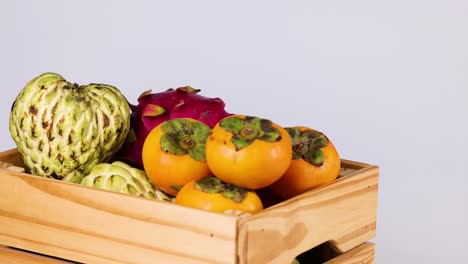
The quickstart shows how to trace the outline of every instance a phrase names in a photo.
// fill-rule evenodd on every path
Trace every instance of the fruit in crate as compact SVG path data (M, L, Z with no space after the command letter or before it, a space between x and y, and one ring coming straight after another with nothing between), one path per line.
M142 93L138 99L138 105L132 107L131 125L132 127L127 143L118 154L118 158L137 167L143 168L142 157L142 150L145 139L152 129L165 121L177 118L189 118L201 121L211 128L214 127L217 122L230 114L225 111L225 103L219 98L212 98L200 95L200 90L188 86L175 89L169 89L163 92L151 93L151 90Z
M18 95L12 106L9 125L10 132L24 161L25 166L31 174L55 178L77 183L86 175L88 175L93 167L98 164L107 161L117 152L124 142L130 128L130 108L125 98L116 87L105 84L78 85L67 81L60 75L53 73L45 73L31 80Z
M226 118L219 122L214 128L206 143L206 157L209 168L215 176L228 183L241 187L255 190L268 186L280 178L287 169L291 161L292 152L291 141L287 132L285 129L269 120L256 117L240 115L235 115Z
M168 196L158 189L155 189L149 180L145 172L139 169L130 166L120 161L115 161L112 163L102 163L94 166L89 175L86 176L82 179L81 184L89 187L93 187L106 190L139 196L147 198L156 199L163 201L173 201L173 198Z
M177 118L165 121L153 129L146 138L143 147L142 154L144 169L154 185L170 195L176 195L179 190L187 183L192 180L211 175L206 161L205 154L205 146L206 140L211 131L210 127L199 121L188 118Z
M330 139L320 132L310 128L300 126L296 127L286 128L292 141L292 148L293 152L291 164L287 170L281 178L271 186L272 191L277 195L287 199L302 193L316 187L330 182L336 179L340 171L341 163L339 155L336 149Z
M228 184L213 176L210 176L188 182L181 190L180 190L175 199L175 203L182 205L209 211L218 212L225 212L236 211L248 213L255 213L263 209L262 202L255 192L229 184Z

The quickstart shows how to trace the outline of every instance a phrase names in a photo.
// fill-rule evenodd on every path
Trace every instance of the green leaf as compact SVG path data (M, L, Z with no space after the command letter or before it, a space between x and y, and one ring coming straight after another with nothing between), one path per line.
M320 150L319 149L312 152L310 152L305 155L304 154L304 159L308 162L314 165L319 167L323 165L324 159L324 153Z
M296 145L303 143L303 138L302 138L300 129L296 127L286 127L285 129L288 133L290 137L292 143L292 147L293 151L292 159L298 159L302 158L302 153L297 153L299 152L294 151Z
M276 142L281 140L281 135L277 132L267 132L269 133L264 133L264 134L258 137L257 138L257 139L269 142Z
M323 135L321 132L311 129L307 129L301 132L301 138L304 138L306 140L312 140L319 137Z
M165 121L161 126L161 130L166 134L176 135L178 130L174 122L171 122L171 120L167 121Z
M181 190L183 186L181 185L173 185L169 188L171 188L176 191L180 191Z
M169 153L175 155L183 155L187 154L187 150L186 150L179 145L178 140L177 138L172 136L169 134L165 134L161 136L160 141L161 150L167 153Z
M221 194L225 197L231 199L234 197L234 193L229 191L222 191Z
M290 128L285 128L288 132L290 136L292 141L293 155L293 159L297 159L302 158L309 163L318 166L322 166L324 161L324 154L320 149L327 146L329 142L328 138L322 133L318 131L311 129L306 129L302 131L297 127L288 127ZM299 145L303 144L304 146Z
M205 177L195 181L194 186L198 190L210 193L215 193L219 192L219 185L223 184L222 183L221 180L215 177L209 176L211 177Z
M160 142L162 150L175 155L184 155L188 153L193 159L200 161L205 161L205 146L206 140L211 132L211 128L199 121L192 121L182 118L170 120L164 122L161 128L165 134L162 137ZM191 141L191 145L185 145L180 142Z
M195 181L194 187L201 191L209 193L219 193L225 197L234 201L240 203L245 199L248 193L246 189L229 184L222 181L220 179L213 176L209 176Z
M273 126L273 122L269 120L251 116L245 116L245 120L237 116L233 116L225 119L219 125L227 131L232 133L231 141L235 146L237 151L251 144L256 139L269 142L276 142L281 140L281 135L279 131Z
M192 131L190 121L182 118L179 118L175 119L166 121L163 123L161 128L164 133L169 134L176 136L178 136L182 134L188 135L192 135Z
M321 136L317 138L312 142L311 147L311 148L318 149L325 147L328 145L329 141L324 135L321 135Z
M200 161L206 161L205 150L205 144L201 144L199 143L193 148L188 150L188 152L189 156L195 160Z
M245 124L244 120L236 116L231 116L233 117L229 117L222 120L220 124L220 127L224 128L227 131L237 134L241 131L239 130L245 126Z
M234 145L235 146L237 151L238 151L244 148L253 143L255 139L251 139L247 140L248 139L243 139L243 138L237 135L233 135L231 141Z
M192 122L192 125L191 123L193 134L191 138L195 141L195 142L205 144L207 139L211 132L211 128L207 125L201 122L197 122L199 121L195 122Z
M288 133L290 137L293 142L293 144L300 139L300 135L301 133L299 129L300 128L294 127L286 127L285 129Z
M259 121L262 130L266 133L277 133L278 131L273 126L273 122L269 120L265 119L260 119L260 123Z

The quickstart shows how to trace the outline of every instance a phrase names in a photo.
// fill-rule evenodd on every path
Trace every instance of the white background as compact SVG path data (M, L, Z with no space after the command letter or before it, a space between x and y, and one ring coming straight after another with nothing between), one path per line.
M71 1L2 1L0 5L0 71L1 75L0 134L0 150L15 147L8 133L9 110L15 97L29 80L46 71L60 73L70 81L85 84L92 82L110 83L118 87L134 103L139 94L148 89L155 91L186 85L201 89L204 95L223 98L229 112L265 116L285 126L306 125L322 131L335 143L342 157L381 166L377 239L377 263L465 263L468 256L468 191L467 155L468 143L468 1L399 0L387 1L366 0L344 1Z

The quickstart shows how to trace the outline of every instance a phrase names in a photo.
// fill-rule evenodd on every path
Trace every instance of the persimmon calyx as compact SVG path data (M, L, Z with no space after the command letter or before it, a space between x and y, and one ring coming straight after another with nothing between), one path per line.
M329 139L321 132L310 129L306 129L302 131L300 128L294 127L285 128L290 136L292 143L293 159L298 159L302 158L309 163L319 167L323 165L324 159L324 154L321 149L325 147L329 144Z
M209 176L196 180L194 184L195 188L201 191L209 193L219 193L225 197L230 199L236 202L241 203L246 197L248 193L246 189L229 184L222 181L218 178L211 176Z
M191 121L181 118L170 120L163 122L161 129L164 133L161 137L160 141L161 151L175 155L188 155L195 160L200 161L206 161L205 152L205 148L206 140L212 130L209 127L203 123L198 121Z
M220 123L220 127L232 134L231 142L235 145L237 151L251 144L256 140L260 140L268 142L276 142L281 140L281 135L279 130L273 126L273 122L267 119L263 119L256 117L249 116L245 116L245 118L241 118L237 116L232 116L222 120Z

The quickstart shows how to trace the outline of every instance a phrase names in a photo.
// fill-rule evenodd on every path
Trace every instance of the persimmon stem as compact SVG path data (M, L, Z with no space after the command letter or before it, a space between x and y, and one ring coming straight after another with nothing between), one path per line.
M248 140L256 138L258 133L257 132L254 128L250 127L245 127L241 129L240 134L243 138Z

